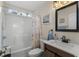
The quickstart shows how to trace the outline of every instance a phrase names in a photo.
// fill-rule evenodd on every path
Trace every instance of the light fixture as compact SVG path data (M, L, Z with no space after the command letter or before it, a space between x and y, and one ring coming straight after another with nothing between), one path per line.
M53 1L53 5L52 3L53 7L53 8L57 9L69 4L75 1Z

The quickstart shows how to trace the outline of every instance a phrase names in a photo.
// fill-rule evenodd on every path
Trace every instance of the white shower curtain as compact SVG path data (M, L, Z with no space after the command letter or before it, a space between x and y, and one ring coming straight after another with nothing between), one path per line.
M32 25L32 30L33 30L32 35L32 39L33 45L32 43L33 47L34 48L38 48L40 44L40 18L38 16L34 16L33 18Z

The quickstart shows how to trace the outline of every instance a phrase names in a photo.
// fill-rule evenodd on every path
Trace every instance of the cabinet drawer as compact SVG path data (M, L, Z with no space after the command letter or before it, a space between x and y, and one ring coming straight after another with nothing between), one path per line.
M62 57L73 57L75 56L71 54L64 51L52 46L45 44L45 49L49 50L49 51L53 52Z

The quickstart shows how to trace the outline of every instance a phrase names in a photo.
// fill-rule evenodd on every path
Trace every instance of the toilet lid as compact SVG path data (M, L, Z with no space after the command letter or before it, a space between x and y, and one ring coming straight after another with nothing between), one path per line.
M32 50L28 53L31 55L39 54L40 53L44 51L38 48L37 48Z

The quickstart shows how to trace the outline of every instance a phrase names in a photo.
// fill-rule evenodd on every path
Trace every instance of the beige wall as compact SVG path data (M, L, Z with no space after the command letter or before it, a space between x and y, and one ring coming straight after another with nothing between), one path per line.
M40 12L40 10L35 13L41 16L41 37L47 38L47 34L50 29L53 28L55 34L56 33L58 37L59 38L63 35L65 35L69 40L70 38L71 42L79 44L79 32L55 32L55 9L49 9L49 7L45 7L47 8L43 8ZM50 23L48 24L43 24L42 21L42 17L47 14L49 13L50 15Z

